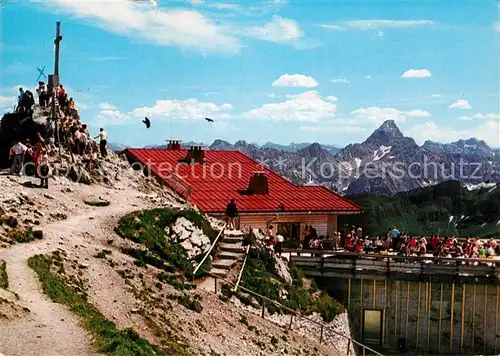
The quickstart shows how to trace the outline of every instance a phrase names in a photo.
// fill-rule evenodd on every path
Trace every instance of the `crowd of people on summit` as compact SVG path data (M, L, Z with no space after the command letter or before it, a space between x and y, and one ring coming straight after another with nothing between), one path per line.
M9 173L20 175L26 173L25 164L33 163L36 176L41 179L40 187L48 188L48 179L50 171L49 153L56 148L59 144L68 149L71 154L79 156L82 162L88 165L97 164L99 156L103 158L107 158L107 148L108 136L102 127L97 136L91 136L87 125L81 122L79 114L72 97L68 97L66 90L62 84L50 89L43 81L39 81L37 91L40 109L54 107L57 113L56 117L48 117L47 122L47 130L43 132L37 132L36 141L31 143L29 139L20 140L14 143L10 151L12 163ZM31 91L19 87L18 103L14 112L27 115L33 115L35 102ZM99 145L96 143L99 138Z
M387 233L374 238L363 234L363 228L345 225L340 231L336 232L329 238L319 236L317 231L311 224L306 224L304 228L304 234L298 246L298 254L302 250L306 251L317 250L330 250L334 252L348 252L370 254L406 256L413 256L445 258L493 259L500 254L500 245L495 239L483 240L469 237L459 240L456 236L442 238L438 235L426 236L414 236L406 232L401 232L394 226L388 229ZM276 232L270 224L263 233L266 239L266 246L271 253L281 254L284 242L284 237ZM232 229L236 228L235 220L238 215L238 209L235 200L231 199L226 208L226 214L227 228Z

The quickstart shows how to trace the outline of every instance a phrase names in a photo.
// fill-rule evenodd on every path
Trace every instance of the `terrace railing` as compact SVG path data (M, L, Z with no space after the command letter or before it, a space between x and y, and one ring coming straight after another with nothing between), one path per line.
M290 253L290 260L310 274L321 275L325 272L338 271L350 271L355 273L364 272L376 274L389 274L393 273L408 274L449 275L471 275L479 277L500 276L500 260L492 259L450 258L439 258L427 256L409 256L356 253L348 252L336 252L324 250L306 250L284 249L282 253Z

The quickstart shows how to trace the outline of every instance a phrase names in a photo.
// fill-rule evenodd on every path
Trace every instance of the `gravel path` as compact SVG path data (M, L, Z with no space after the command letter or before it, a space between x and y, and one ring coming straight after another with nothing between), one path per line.
M82 207L80 213L65 220L43 226L44 238L39 241L26 244L17 244L8 249L0 250L0 259L7 261L7 271L10 285L9 290L18 294L20 299L17 303L30 309L30 313L26 317L0 323L0 352L9 355L92 355L96 354L91 345L91 338L81 327L78 319L62 305L49 301L43 292L37 277L27 264L28 258L36 254L44 254L55 250L59 248L71 253L79 254L82 249L87 247L90 252L95 251L94 245L102 247L101 242L90 239L94 232L102 234L104 227L108 227L112 232L112 220L131 211L136 210L146 203L142 200L138 199L136 190L107 190L111 204L107 207L89 209L81 203ZM56 187L50 193L54 195L61 194ZM105 188L94 188L101 191Z

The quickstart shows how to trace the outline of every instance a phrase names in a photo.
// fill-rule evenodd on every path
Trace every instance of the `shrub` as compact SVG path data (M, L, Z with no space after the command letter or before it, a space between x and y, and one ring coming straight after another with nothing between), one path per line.
M8 276L6 268L6 263L4 260L0 260L0 288L7 289L9 285L8 278Z
M33 230L30 226L29 228L23 231L19 230L13 230L9 232L8 237L14 240L19 243L25 243L30 242L36 239L42 239L43 237L43 231L39 230Z

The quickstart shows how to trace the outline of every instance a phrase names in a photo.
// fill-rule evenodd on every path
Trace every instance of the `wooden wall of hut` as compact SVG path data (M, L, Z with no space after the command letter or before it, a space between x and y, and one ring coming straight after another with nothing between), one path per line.
M363 330L365 310L380 310L382 315L381 337L380 344L375 346L384 353L447 355L497 355L499 351L499 328L500 286L491 284L479 284L453 282L449 283L408 281L384 279L371 279L349 278L342 279L318 278L318 286L327 290L338 299L343 301L350 315L351 328L357 340L368 343L363 334Z

